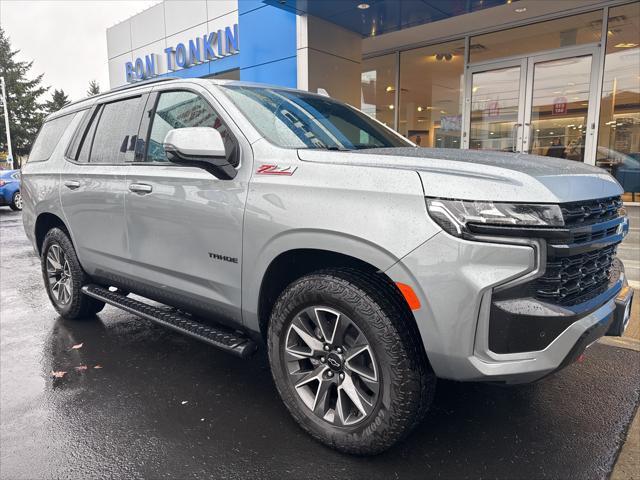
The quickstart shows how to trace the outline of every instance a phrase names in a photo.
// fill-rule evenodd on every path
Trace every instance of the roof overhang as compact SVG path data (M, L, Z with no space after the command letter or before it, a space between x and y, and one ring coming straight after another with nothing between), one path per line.
M338 25L346 29L359 34L364 38L375 36L416 26L448 19L454 17L514 2L519 0L263 0L263 3L299 14L306 14L314 16Z

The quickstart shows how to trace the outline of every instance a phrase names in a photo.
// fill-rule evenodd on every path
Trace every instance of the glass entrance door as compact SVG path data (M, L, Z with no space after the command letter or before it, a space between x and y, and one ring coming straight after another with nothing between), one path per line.
M514 152L520 151L522 118L522 111L520 107L523 97L522 93L525 68L523 64L514 64L491 70L479 70L471 73L470 91L471 95L470 122L468 148Z
M465 148L530 153L593 163L595 117L597 58L593 49L588 47L570 52L564 51L491 64L470 66L466 81L467 93L467 128L462 139Z
M531 58L528 63L528 87L525 120L526 130L523 141L523 151L534 154L568 159L583 162L587 151L587 143L591 144L595 125L590 113L595 109L591 101L593 54L550 60Z

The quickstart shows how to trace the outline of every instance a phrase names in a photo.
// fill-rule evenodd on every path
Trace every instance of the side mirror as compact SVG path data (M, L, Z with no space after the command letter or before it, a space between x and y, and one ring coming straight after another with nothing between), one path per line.
M177 164L202 168L218 178L226 180L233 179L237 173L236 169L229 163L226 155L224 141L221 135L216 129L208 127L189 127L170 130L165 137L163 144L168 160Z

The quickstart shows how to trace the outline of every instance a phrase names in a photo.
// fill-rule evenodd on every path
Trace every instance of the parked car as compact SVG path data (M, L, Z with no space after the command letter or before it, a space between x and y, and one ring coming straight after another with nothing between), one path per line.
M0 170L0 206L8 206L13 210L17 211L22 210L23 201L22 198L21 189L20 170Z
M437 378L510 384L536 381L574 362L590 344L604 334L621 334L628 320L632 295L615 249L629 230L618 183L602 169L570 161L521 154L419 148L379 122L352 107L323 96L297 90L224 81L165 79L118 90L72 104L47 118L23 170L25 231L42 260L43 281L54 308L67 320L94 316L107 303L244 357L265 344L276 388L296 421L315 438L346 453L371 454L386 450L421 421L433 398ZM172 311L127 296L127 292L174 307Z

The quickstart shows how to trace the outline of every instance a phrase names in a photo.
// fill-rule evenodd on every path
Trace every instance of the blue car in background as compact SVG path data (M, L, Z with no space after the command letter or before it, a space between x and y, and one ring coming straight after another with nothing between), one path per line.
M21 187L20 170L0 170L0 206L8 206L13 210L17 211L22 210L23 202L20 189Z

